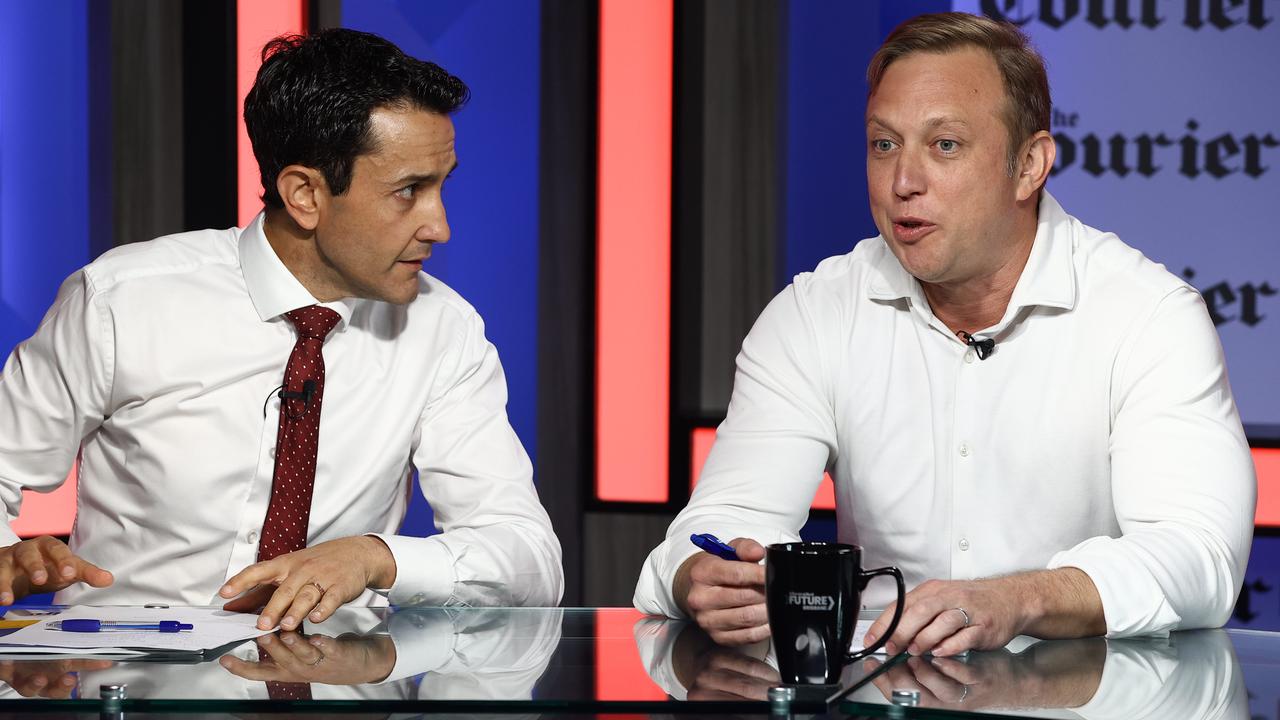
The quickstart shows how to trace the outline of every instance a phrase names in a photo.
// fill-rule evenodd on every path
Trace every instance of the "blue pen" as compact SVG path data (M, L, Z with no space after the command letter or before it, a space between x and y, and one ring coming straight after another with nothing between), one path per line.
M700 549L726 560L736 561L740 560L735 550L727 544L722 542L715 536L709 533L693 534L690 537L691 542Z
M68 619L68 620L50 622L46 627L50 629L68 632L93 633L102 632L133 631L147 631L165 633L172 633L194 629L192 624L175 621L162 621L153 623L124 621L108 621L92 619Z

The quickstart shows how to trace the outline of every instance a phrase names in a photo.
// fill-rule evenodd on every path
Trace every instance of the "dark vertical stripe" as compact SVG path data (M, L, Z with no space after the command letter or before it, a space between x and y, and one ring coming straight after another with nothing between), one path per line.
M594 0L550 0L542 4L539 194L539 227L537 379L538 384L536 474L540 498L547 509L563 549L566 587L563 605L572 606L582 603L582 562L583 514L587 494L592 492L593 434L595 171L598 8Z
M185 161L182 181L185 229L230 227L236 224L236 119L240 112L236 102L235 49L235 5L233 0L208 0L183 4L182 45L183 83L181 96L185 153Z

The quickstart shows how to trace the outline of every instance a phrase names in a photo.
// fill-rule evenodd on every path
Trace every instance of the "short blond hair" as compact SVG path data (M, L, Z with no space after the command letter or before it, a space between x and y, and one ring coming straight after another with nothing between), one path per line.
M1037 132L1050 130L1051 98L1044 60L1021 30L1012 24L966 13L947 12L918 16L902 23L892 31L870 61L867 72L869 96L875 93L888 67L897 60L911 54L921 52L941 54L964 47L977 47L990 53L1001 75L1006 95L1006 105L1002 114L1009 138L1008 169L1011 176L1016 172L1018 152L1022 144Z

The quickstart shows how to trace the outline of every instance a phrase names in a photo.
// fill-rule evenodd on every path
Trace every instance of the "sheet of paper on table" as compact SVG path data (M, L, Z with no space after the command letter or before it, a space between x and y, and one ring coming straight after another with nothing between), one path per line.
M74 653L100 655L142 655L152 652L199 653L271 633L256 628L257 615L234 613L216 608L186 607L157 608L72 606L55 615L44 616L36 623L0 637L0 654ZM75 618L84 618L141 623L155 623L168 620L193 624L193 630L172 633L149 631L111 631L91 633L69 632L51 629L49 623Z

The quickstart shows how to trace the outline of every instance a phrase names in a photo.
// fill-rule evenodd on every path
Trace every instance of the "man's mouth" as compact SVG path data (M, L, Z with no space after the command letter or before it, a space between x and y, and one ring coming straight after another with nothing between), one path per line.
M935 224L921 218L910 216L893 218L893 233L896 240L906 243L915 242L936 228Z

